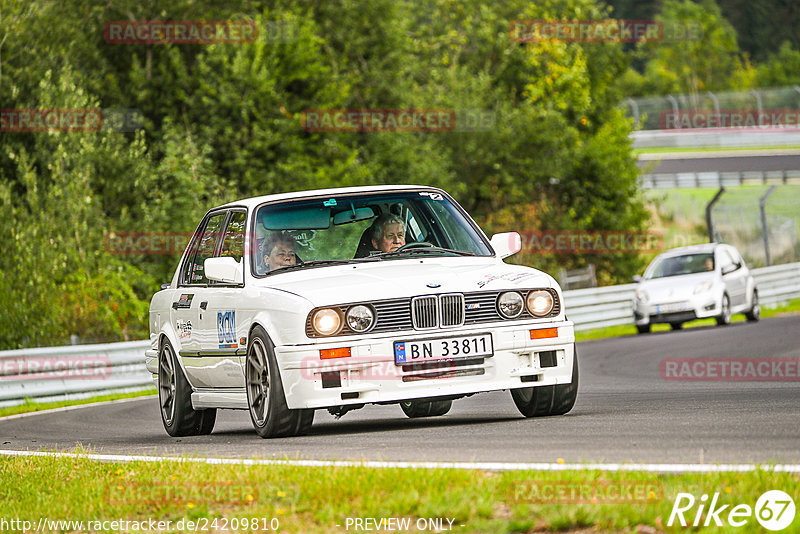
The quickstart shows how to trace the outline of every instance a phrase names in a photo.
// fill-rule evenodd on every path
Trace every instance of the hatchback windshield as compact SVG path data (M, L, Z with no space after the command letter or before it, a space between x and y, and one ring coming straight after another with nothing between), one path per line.
M645 275L645 279L650 279L714 271L714 257L713 253L703 253L701 254L691 254L658 258L655 261L647 271Z
M270 203L260 207L256 213L255 226L256 243L253 260L255 275L262 275L279 270L297 269L328 264L387 260L413 256L492 255L489 246L473 225L455 205L439 192L415 191L372 194L358 194Z

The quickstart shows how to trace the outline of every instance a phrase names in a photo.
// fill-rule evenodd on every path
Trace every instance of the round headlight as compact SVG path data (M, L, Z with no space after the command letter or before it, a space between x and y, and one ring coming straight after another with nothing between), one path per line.
M371 308L365 305L356 305L349 309L346 314L346 321L348 326L355 332L365 332L371 328L374 322L374 314Z
M500 294L497 303L498 310L503 317L510 319L518 317L522 313L523 307L523 298L519 293L511 291L513 292L507 292Z
M324 308L315 312L312 318L312 325L314 330L320 335L328 336L337 333L340 329L342 325L341 317L337 311L329 308Z
M548 315L553 310L554 304L554 300L552 295L549 291L541 290L530 291L527 297L527 307L531 314L535 316L542 317Z

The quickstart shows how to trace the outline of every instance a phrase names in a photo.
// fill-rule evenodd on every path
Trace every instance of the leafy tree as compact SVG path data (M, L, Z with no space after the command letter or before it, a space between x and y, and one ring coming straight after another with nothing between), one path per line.
M657 19L666 28L699 28L699 36L694 39L673 39L654 42L644 42L639 47L647 61L644 74L645 81L644 94L660 94L679 93L693 95L695 102L699 102L698 95L703 92L747 87L751 76L749 63L740 53L737 43L735 30L723 16L715 0L704 0L700 3L695 3L690 0L665 0Z
M780 87L800 84L800 50L793 48L790 42L786 41L781 44L778 51L768 57L764 63L757 66L757 78L759 87Z

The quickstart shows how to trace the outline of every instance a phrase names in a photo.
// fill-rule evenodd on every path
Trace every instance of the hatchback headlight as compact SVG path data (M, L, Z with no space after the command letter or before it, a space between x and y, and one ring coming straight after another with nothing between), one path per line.
M312 325L315 332L320 335L327 336L334 335L341 329L342 321L340 314L336 310L329 308L323 308L316 311L312 318Z
M497 305L498 310L504 318L511 319L518 317L522 313L523 307L523 297L517 292L511 291L502 293L498 298Z
M552 295L549 291L541 290L536 290L529 293L526 300L527 307L530 313L535 316L540 317L548 315L554 309L554 299Z
M345 315L347 325L354 331L360 333L365 332L371 328L374 322L374 313L370 307L365 305L357 305L350 308Z
M711 290L711 289L713 285L713 280L710 280L710 279L697 285L694 290L694 294L702 293Z
M645 290L640 289L636 289L635 294L636 298L643 303L647 303L649 299L649 296Z

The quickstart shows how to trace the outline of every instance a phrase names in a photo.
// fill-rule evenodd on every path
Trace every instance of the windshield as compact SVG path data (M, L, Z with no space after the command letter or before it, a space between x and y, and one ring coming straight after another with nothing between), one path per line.
M267 204L257 210L255 222L256 245L253 250L253 262L255 274L262 275L281 270L291 270L325 264L388 260L413 256L492 255L489 246L470 221L448 198L439 192L415 191L389 193L338 195L334 197L297 200Z
M651 279L682 275L713 271L715 266L713 253L703 253L701 254L690 254L678 256L673 256L657 258L654 262L648 269L644 279Z

